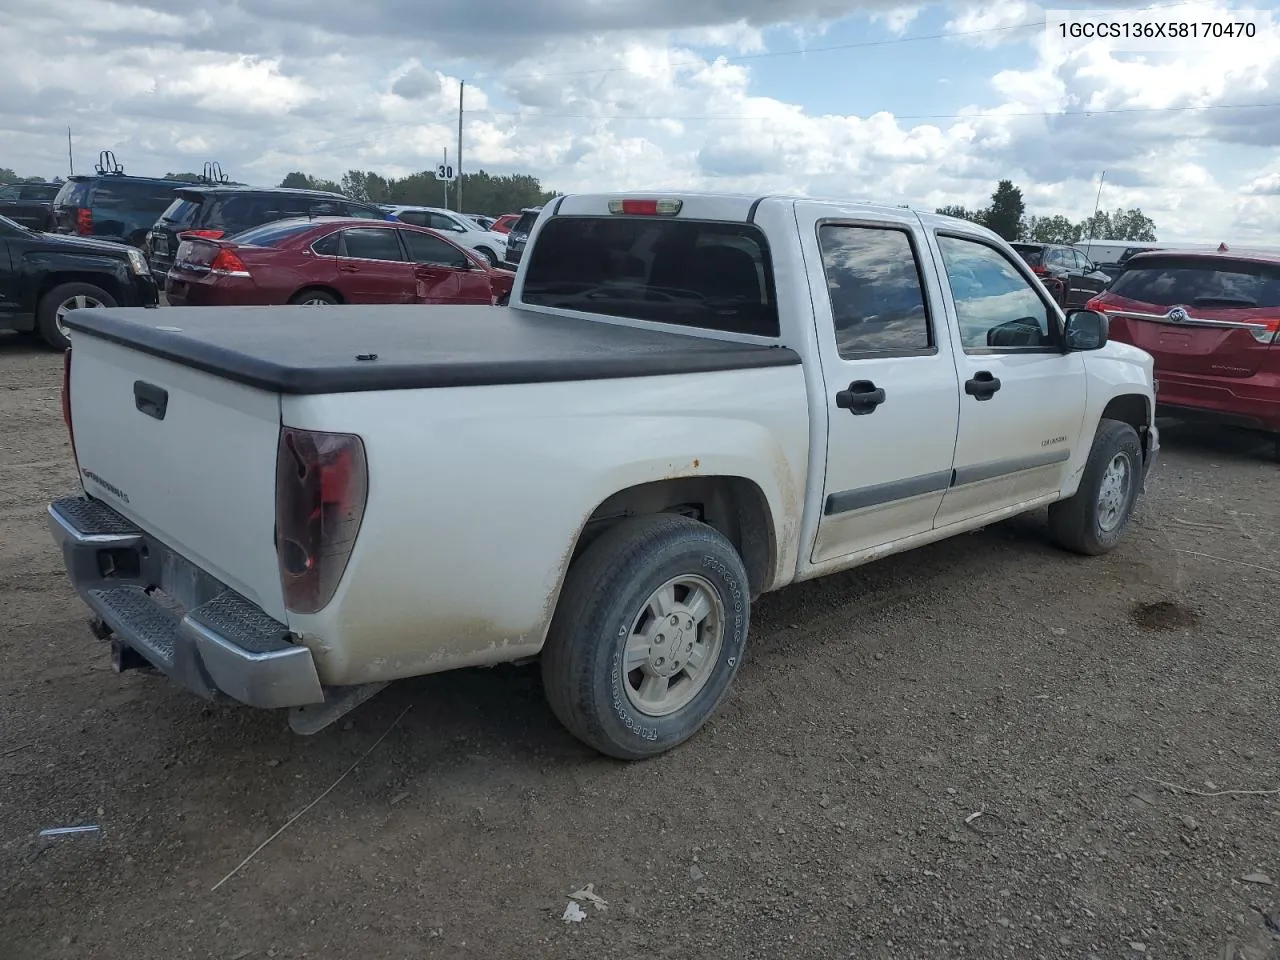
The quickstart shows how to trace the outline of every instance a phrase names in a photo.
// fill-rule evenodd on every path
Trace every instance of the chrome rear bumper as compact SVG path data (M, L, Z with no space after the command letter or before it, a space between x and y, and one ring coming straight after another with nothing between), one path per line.
M66 567L78 594L120 643L137 652L149 663L186 688L210 700L221 693L247 705L263 708L294 707L322 703L326 698L310 649L293 642L288 628L99 501L84 497L63 497L48 507L49 529L62 550Z

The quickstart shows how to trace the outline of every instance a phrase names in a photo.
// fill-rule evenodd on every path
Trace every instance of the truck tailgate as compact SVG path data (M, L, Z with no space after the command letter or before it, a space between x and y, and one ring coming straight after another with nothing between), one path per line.
M284 623L286 619L274 545L275 465L280 423L279 395L199 371L77 331L72 355L70 401L76 452L85 489L178 553L261 607L266 614Z

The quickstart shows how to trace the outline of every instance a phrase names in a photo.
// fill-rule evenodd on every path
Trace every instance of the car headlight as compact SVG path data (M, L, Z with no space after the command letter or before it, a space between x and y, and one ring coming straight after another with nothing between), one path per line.
M131 270L136 276L150 276L150 271L149 264L141 251L135 248L130 248L126 251Z

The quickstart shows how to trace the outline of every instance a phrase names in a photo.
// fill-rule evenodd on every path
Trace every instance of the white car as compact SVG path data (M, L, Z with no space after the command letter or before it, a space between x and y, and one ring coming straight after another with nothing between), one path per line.
M1085 309L1063 313L1024 261L995 233L966 221L893 207L775 196L561 196L541 211L521 265L507 306L351 306L270 308L209 307L184 312L181 331L162 310L72 310L64 402L82 488L50 505L50 522L72 580L122 667L151 664L191 691L263 708L290 708L293 729L309 734L393 679L538 657L552 711L577 737L610 756L633 759L656 755L691 736L715 711L747 654L751 602L758 595L1047 507L1047 534L1068 551L1095 556L1118 546L1159 449L1151 355L1108 338L1107 317ZM968 576L1001 575L975 555Z
M492 267L506 261L507 239L505 235L488 229L467 215L439 208L402 205L389 207L388 218L445 232L456 243L474 250L488 261Z

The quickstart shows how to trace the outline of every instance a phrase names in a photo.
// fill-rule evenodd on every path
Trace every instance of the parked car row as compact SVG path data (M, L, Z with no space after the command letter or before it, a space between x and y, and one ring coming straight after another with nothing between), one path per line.
M52 202L60 188L60 183L36 183L0 184L0 214L18 223L36 230L49 230L53 229L52 210Z
M316 306L346 303L389 304L504 304L515 274L488 264L485 259L429 229L405 223L336 217L279 220L226 238L185 235L177 248L165 287L168 303L177 306L304 304Z

